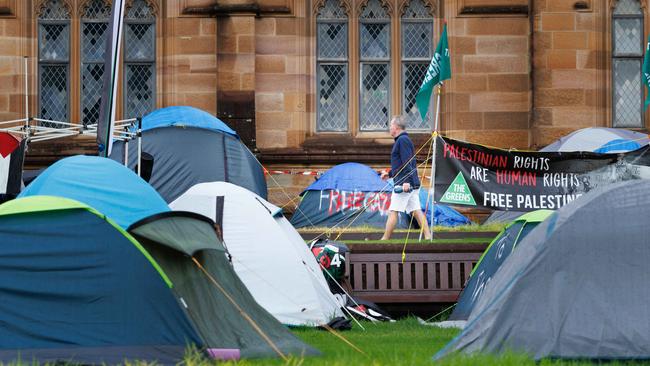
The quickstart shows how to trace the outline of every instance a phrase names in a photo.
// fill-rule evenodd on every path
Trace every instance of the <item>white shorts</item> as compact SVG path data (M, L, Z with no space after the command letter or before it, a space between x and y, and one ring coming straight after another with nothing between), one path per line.
M391 202L389 207L389 211L393 211L410 213L417 210L421 210L420 202L419 197L419 188L408 192L397 193L393 192L391 195Z

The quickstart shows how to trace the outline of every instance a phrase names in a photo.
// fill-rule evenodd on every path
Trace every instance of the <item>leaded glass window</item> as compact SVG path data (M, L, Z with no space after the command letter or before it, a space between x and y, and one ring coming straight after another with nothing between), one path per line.
M401 18L402 86L402 112L406 117L409 128L416 129L430 129L432 116L431 109L427 115L427 119L423 121L417 108L415 98L434 52L433 45L433 18L429 10L422 0L411 0L406 8Z
M111 12L110 6L102 0L92 0L86 4L82 17L81 30L81 118L84 125L93 124L98 122L100 111L101 98L103 86L104 64L106 41L108 33L108 24Z
M131 7L127 9L125 21L124 62L125 68L124 77L125 93L124 91L125 118L132 118L141 117L152 111L155 107L155 74L156 39L155 18L153 10L145 0L134 0Z
M338 0L326 0L317 15L317 102L317 131L348 131L348 24L347 15Z
M69 117L69 76L70 42L70 12L62 0L49 0L42 6L38 18L39 78L39 114L40 118L57 121L67 121ZM58 127L58 124L45 122L41 124L48 127Z
M613 101L613 127L639 128L644 126L643 119L643 90L641 77L642 73L641 69L643 60L643 13L638 0L618 0L613 12L612 27L612 67L613 89L612 93Z
M360 16L360 26L359 30L360 44L360 64L361 80L360 103L360 131L388 131L389 118L391 113L390 108L390 91L391 86L390 77L390 15L379 0L369 0L362 10Z

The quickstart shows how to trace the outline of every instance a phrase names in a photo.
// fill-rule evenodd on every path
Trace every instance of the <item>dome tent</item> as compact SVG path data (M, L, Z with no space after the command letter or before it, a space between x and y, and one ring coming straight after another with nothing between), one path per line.
M645 221L650 209L650 180L636 180L614 184L594 190L559 210L532 231L518 246L486 287L472 314L464 331L435 356L439 358L456 351L467 353L481 352L494 353L509 351L527 353L536 359L555 358L607 360L633 360L650 358L650 310L647 305L650 300L650 293L639 285L650 281L647 265L650 260L650 227Z
M331 227L339 224L344 227L348 225L384 227L390 201L392 186L381 179L377 173L368 166L357 163L345 163L332 167L301 193L301 201L291 219L291 224L297 228L316 226ZM408 223L404 215L400 215L398 227L406 227Z
M515 249L518 243L522 240L538 225L554 212L550 210L536 210L522 215L511 222L496 236L488 246L472 270L466 284L458 298L457 304L449 318L450 321L461 320L467 320L476 303L480 298L482 292L501 265Z
M263 169L255 157L241 141L235 132L222 121L206 112L187 106L174 106L156 110L142 118L142 151L153 156L153 170L149 182L167 202L171 202L192 186L201 182L224 181L240 185L256 193L262 197L267 198L267 188ZM125 153L123 141L115 141L110 158L123 164ZM137 142L129 142L128 165L133 170L137 164Z
M301 193L301 201L291 219L291 223L297 228L308 227L332 227L337 225L346 226L372 226L381 228L385 227L393 186L390 181L383 181L376 171L365 165L357 163L344 163L331 168ZM436 225L454 226L468 220L451 208L443 205L435 205L435 211L426 206L427 196L427 190L423 186L420 190L420 200L423 212L426 208L429 223L433 219ZM398 218L398 228L407 228L411 221L407 214L401 213ZM413 225L417 224L413 219Z
M135 222L160 212L169 211L169 207L156 191L148 184L134 173L122 165L109 159L98 157L78 155L60 160L45 170L20 193L19 197L26 197L38 195L45 195L65 197L85 203L96 209L109 217L125 229Z
M176 217L183 214L172 212L164 201L152 187L126 167L106 158L78 156L61 160L47 170L32 183L38 183L21 194L26 197L41 194L57 195L80 200L93 207L104 207L106 216L119 222L121 227L129 230L160 264L176 284L175 289L192 308L188 311L211 349L234 349L243 357L268 357L276 355L275 351L261 339L252 325L248 323L236 307L242 308L283 352L296 354L313 353L309 348L290 334L288 330L257 304L225 258L223 245L214 232L213 224L204 222L209 219L197 215ZM191 259L195 257L218 282L227 294L221 292L209 282L206 274L199 271ZM153 226L158 233L166 233L162 238L150 233ZM237 305L226 300L233 297ZM202 290L201 297L194 293Z
M271 204L252 192L229 183L222 182L200 183L193 187L169 205L174 209L192 211L218 221L217 216L223 216L223 238L230 254L235 271L260 305L272 314L281 322L288 325L303 325L310 326L327 324L336 316L342 316L338 303L330 292L319 266L304 241L282 214L281 209ZM271 261L269 257L269 247L276 254ZM255 225L255 230L251 230L251 225Z

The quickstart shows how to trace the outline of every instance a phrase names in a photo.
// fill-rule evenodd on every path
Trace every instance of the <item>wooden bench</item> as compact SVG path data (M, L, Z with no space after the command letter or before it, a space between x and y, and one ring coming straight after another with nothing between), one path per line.
M351 244L346 259L346 274L348 283L354 295L378 303L446 303L455 302L474 266L487 246L487 244L420 244L407 246L405 262L401 263L403 245Z

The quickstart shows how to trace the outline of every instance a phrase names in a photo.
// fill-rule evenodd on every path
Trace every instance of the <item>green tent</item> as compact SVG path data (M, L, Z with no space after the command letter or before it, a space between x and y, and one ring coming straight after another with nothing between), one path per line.
M232 269L210 220L194 214L171 212L149 217L131 227L133 235L93 208L74 200L48 196L32 196L11 201L0 206L0 291L3 295L0 310L0 362L11 362L19 358L37 360L42 363L64 361L72 363L110 364L121 363L126 359L172 364L181 361L188 346L194 346L213 358L266 357L317 354L315 350L298 339L255 302Z
M229 260L225 249L215 232L214 223L208 218L195 213L179 211L170 211L151 216L131 225L127 231L135 237L159 264L175 285L175 290L197 328L198 332L211 348L241 350L241 357L259 357L280 356L289 354L300 355L313 355L319 353L301 341L269 313L258 304L236 274Z
M551 215L555 211L547 210L537 210L518 217L506 226L495 238L489 245L474 267L453 311L448 320L467 320L477 300L479 299L484 288L505 260L512 252L520 241L533 229Z

